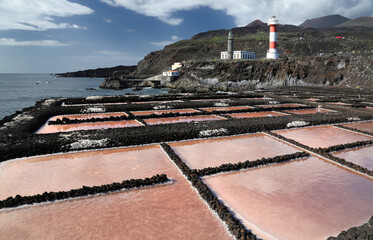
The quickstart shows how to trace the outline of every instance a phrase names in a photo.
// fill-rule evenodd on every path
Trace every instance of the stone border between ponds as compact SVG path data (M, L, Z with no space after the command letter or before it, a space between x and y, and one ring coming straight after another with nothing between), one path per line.
M7 208L12 208L17 207L23 205L30 205L36 203L49 202L57 200L67 199L93 195L101 193L104 193L122 190L125 189L130 189L154 185L159 184L164 184L170 181L165 174L158 175L158 174L150 178L140 179L135 179L125 180L120 183L116 182L111 184L107 184L99 186L91 186L93 187L83 186L82 188L69 190L70 191L48 192L44 192L43 194L39 194L31 196L23 196L17 195L14 197L9 197L1 201L0 202L0 209Z
M373 172L368 169L354 163L348 161L344 159L336 157L329 153L326 149L322 148L312 148L302 144L292 139L287 138L281 135L269 131L265 131L267 134L283 141L289 143L305 150L312 154L320 156L328 160L336 163L355 171L362 174L367 175L370 177L373 177ZM356 145L360 144L360 142L356 143L354 143L342 144L347 148L353 144L357 144ZM339 148L343 148L340 145Z
M251 240L256 240L257 238L250 230L246 229L240 221L236 219L226 206L221 202L203 182L180 158L172 149L168 144L162 142L161 146L168 155L171 160L175 163L191 183L193 187L195 187L199 194L201 198L205 200L212 210L216 212L216 213L223 222L225 222L228 227L228 229L231 233L236 239Z
M193 173L197 174L197 176L201 177L215 174L233 171L243 170L257 167L262 166L270 165L278 163L281 163L297 159L308 157L311 155L305 152L296 152L296 153L278 156L277 156L270 158L262 158L257 160L251 161L248 160L243 162L223 164L217 167L208 167L203 169L193 170L192 171L192 175Z

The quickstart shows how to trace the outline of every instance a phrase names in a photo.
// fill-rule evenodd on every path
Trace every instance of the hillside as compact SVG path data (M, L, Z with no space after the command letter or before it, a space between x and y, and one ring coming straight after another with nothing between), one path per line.
M373 17L360 17L355 19L347 21L337 26L338 27L373 27Z
M364 53L373 49L373 29L359 28L326 28L322 29L302 28L291 25L281 25L278 29L278 35L277 48L281 57L287 57L292 58L296 57L319 56L320 54L349 53ZM220 52L226 50L227 46L227 37L229 30L222 29L197 34L188 40L182 40L166 46L163 50L152 52L139 62L137 70L133 74L135 77L144 78L159 74L165 70L169 70L171 66L174 62L204 60L215 60L220 59ZM257 25L250 27L232 28L234 36L234 50L244 50L256 52L257 59L264 58L268 48L268 27L263 27ZM346 39L336 39L336 36L342 36Z
M334 27L343 23L350 20L350 19L347 18L340 15L327 15L329 16L325 16L311 19L307 19L306 21L299 25L299 27L303 27L303 28L307 27L312 28L317 28Z
M137 67L138 66L115 66L117 67L105 68L91 69L73 72L61 73L54 74L59 77L81 77L100 78L105 78L109 76L115 72L119 72L127 75L134 71Z

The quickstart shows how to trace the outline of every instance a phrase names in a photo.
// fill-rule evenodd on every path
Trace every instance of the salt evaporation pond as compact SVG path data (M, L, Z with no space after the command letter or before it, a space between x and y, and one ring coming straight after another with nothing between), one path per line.
M283 239L306 240L325 239L330 236L336 236L343 230L365 223L373 214L373 181L346 169L314 157L242 171L205 177L202 179L226 205L231 209L247 228L252 229L255 234L266 239Z
M200 108L200 109L208 112L219 111L224 111L241 110L251 109L254 107L246 106L234 106L230 107L220 107L204 108Z
M59 118L60 119L64 118L68 118L74 120L80 120L94 118L105 118L114 117L129 116L124 112L112 112L108 113L100 113L84 114L80 114L62 115L58 115L51 118L47 121L55 121Z
M332 153L333 156L339 157L363 167L367 168L371 171L373 171L373 146L367 146L365 147L357 148L343 151L339 152Z
M281 107L293 107L306 106L302 104L274 104L272 105L257 105L258 107L265 108Z
M300 115L305 114L314 114L319 113L336 112L331 110L320 108L315 108L313 109L308 109L292 110L285 110L284 112L296 114Z
M311 127L288 130L275 131L276 133L299 142L310 147L316 148L321 147L323 148L341 144L351 143L353 142L371 140L372 138L356 133L331 126L320 126L316 127Z
M54 155L27 158L11 161L6 161L0 164L0 200L10 196L21 195L31 195L40 194L46 191L65 191L82 187L83 185L90 186L94 186L112 183L134 178L134 179L150 177L154 175L164 173L164 169L168 166L168 159L158 145L123 148L121 149L92 151Z
M359 130L365 131L373 133L373 121L368 121L370 122L362 122L346 124L342 125L350 128L355 128Z
M197 116L177 117L164 118L150 119L144 119L144 123L145 122L149 125L166 124L177 123L186 122L190 122L195 121L193 122L208 121L221 120L225 120L225 118L218 116L214 115L210 115L208 116Z
M268 111L266 112L254 112L242 113L238 113L226 114L234 118L255 118L266 117L279 116L283 116L288 115L288 114L272 111Z
M209 167L214 167L222 165L222 164L243 162L247 160L256 160L265 157L271 157L299 152L299 150L282 142L276 140L262 133L255 134L229 137L224 137L209 139L185 141L171 143L169 144L181 159L192 169L201 169Z
M163 101L149 101L133 102L130 103L134 104L151 104L155 103L157 104L172 103L176 103L183 102L183 100L167 100Z
M147 115L155 114L160 115L168 113L179 113L181 114L186 113L190 113L201 112L193 109L175 109L173 110L158 110L140 111L131 111L132 114L136 116Z
M108 129L113 128L120 128L131 127L142 126L144 125L135 120L125 120L123 121L111 121L103 122L83 123L69 124L49 125L48 123L42 126L36 133L37 134L44 134L62 132L68 132L82 130Z
M156 156L149 154L144 155L139 152L138 159L146 164L131 170L133 172L143 172L142 167L153 168L152 172L164 173L173 180L173 184L118 192L76 199L55 202L5 210L0 210L0 236L5 239L171 239L232 239L220 219L210 210L172 162L166 156L164 152L160 153L159 147L151 147L156 149ZM111 166L109 174L103 178L107 178L114 171L121 179L126 178L126 171L113 169ZM103 161L101 169L106 169ZM85 167L89 167L90 163L88 161ZM110 161L109 157L106 161Z
M325 104L329 104L341 106L351 106L351 104L340 102L324 102Z

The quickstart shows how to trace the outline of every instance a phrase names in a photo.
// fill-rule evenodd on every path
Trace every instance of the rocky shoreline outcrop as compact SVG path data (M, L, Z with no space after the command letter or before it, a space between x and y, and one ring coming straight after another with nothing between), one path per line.
M366 56L344 57L335 55L326 57L291 58L286 58L277 60L233 61L205 61L187 62L184 67L180 69L180 73L181 77L176 81L165 86L174 89L175 92L191 92L228 91L233 92L258 89L267 89L285 86L336 86L371 89L373 88L373 56Z
M100 78L104 78L108 77L113 74L121 74L128 75L133 72L137 69L136 65L132 66L118 66L107 68L101 68L84 70L80 71L63 73L59 73L55 74L56 76L61 77L79 77Z

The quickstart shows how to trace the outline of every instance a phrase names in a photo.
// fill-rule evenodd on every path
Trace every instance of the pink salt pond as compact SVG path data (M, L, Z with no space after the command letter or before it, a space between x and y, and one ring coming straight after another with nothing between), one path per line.
M373 121L368 121L370 122L362 122L346 124L342 125L350 128L354 128L360 130L369 132L373 133Z
M111 113L105 113L87 114L79 114L65 115L61 115L55 116L49 119L48 121L54 121L58 119L67 118L74 120L80 120L94 118L103 118L114 117L129 116L124 112L113 112Z
M266 117L281 116L288 115L288 114L272 111L269 111L265 112L254 112L242 113L238 113L226 114L234 118L255 118Z
M320 108L316 108L312 109L308 109L292 110L285 110L284 112L296 114L302 115L303 114L310 114L321 113L334 112L334 111L326 109Z
M143 115L148 115L155 114L160 115L170 113L179 113L181 114L186 113L190 113L199 112L199 111L192 109L176 109L172 110L160 110L142 111L132 111L131 113L136 116Z
M259 107L264 108L268 108L283 107L293 107L306 106L302 104L273 104L271 105L256 105Z
M200 109L208 112L219 111L225 111L240 110L251 109L254 107L246 106L234 106L230 107L221 107L205 108L200 108Z
M182 100L168 100L164 101L146 101L136 102L132 102L132 104L154 104L152 103L157 104L172 103L176 103L183 102Z
M225 118L214 115L209 115L207 116L196 116L178 117L166 118L148 119L144 119L144 120L148 125L167 124L176 123L187 122L191 122L210 121L221 120L225 120Z
M86 123L70 124L52 125L46 124L41 127L36 133L37 134L44 134L60 132L67 132L83 130L107 129L114 128L121 128L130 127L143 126L141 123L135 120L125 120L123 121L116 121L102 122Z
M336 236L343 230L363 224L373 215L373 179L358 175L343 168L311 156L311 158L299 160L237 172L204 177L203 180L208 186L235 214L247 228L252 229L255 234L264 239L275 239L304 240L325 239L331 236Z
M320 147L324 148L336 145L350 143L358 141L364 141L368 140L373 139L373 136L372 138L356 133L331 126L320 126L316 127L311 127L303 128L288 130L284 130L276 131L276 133L299 142L310 147L316 148Z
M329 104L341 106L350 106L351 104L340 102L325 102L325 104Z
M169 166L167 157L158 145L151 145L153 146L134 147L111 150L103 150L73 153L35 157L3 162L0 166L0 199L17 195L32 195L42 193L46 191L63 191L79 188L84 185L89 186L108 184L134 178L141 178L150 177L156 174L164 173L164 169Z
M232 101L231 99L193 99L189 101L198 102L213 101L217 101L221 102Z
M214 167L222 165L222 164L243 162L247 160L256 160L265 157L271 157L299 152L299 150L282 142L276 140L262 133L248 135L197 140L169 143L172 148L191 169L201 169L209 167Z
M173 184L124 191L50 203L5 210L0 210L0 237L6 239L146 239L225 239L232 239L222 223L205 204L176 167L158 147L153 146L152 154L139 151L136 158L127 158L119 152L113 160L109 157L102 160L100 165L94 160L93 164L98 168L94 169L90 167L92 163L88 160L85 165L78 164L82 171L90 171L94 181L102 183L102 179L112 180L119 179L126 179L131 174L142 178L144 169L151 170L146 174L163 173L173 180ZM122 166L121 162L127 162L133 166L126 170L122 168L117 170L114 166L108 167L110 161L119 161L117 166ZM76 168L76 164L81 160L76 159L71 167ZM50 177L45 181L53 181L54 178ZM103 171L108 174L99 174ZM76 179L69 179L69 182ZM78 180L83 177L78 176Z
M337 152L333 153L334 156L345 159L346 160L368 169L373 172L373 146L367 146L365 147L364 147Z

